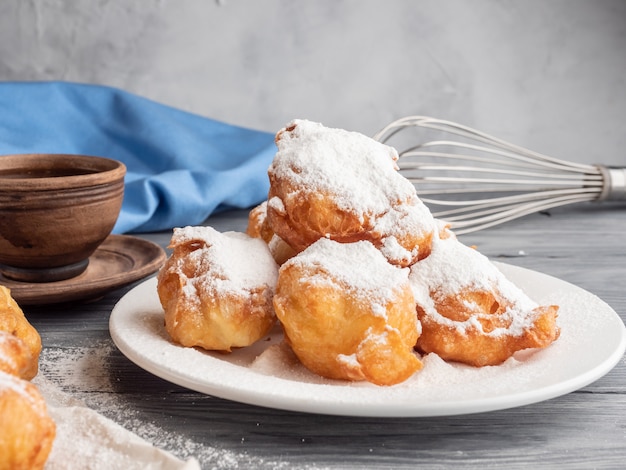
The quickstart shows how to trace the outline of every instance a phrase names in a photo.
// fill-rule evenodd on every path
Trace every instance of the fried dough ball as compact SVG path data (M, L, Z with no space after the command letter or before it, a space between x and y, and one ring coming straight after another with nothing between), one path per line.
M48 414L45 402L35 385L14 375L0 371L0 470L37 470L43 468L50 453L56 432L56 427L54 422Z
M304 366L313 372L326 378L359 381L365 380L378 385L393 385L405 380L423 366L413 351L419 332L413 295L408 280L408 269L392 266L370 242L341 243L322 238L281 266L274 303L276 314L282 324L286 340Z
M320 124L297 119L276 134L278 151L268 170L270 185L267 208L267 221L273 231L298 253L320 238L326 238L345 243L367 240L380 250L390 263L404 267L428 255L435 226L431 213L417 196L414 186L398 172L396 150L359 133L325 127Z
M24 359L25 365L19 377L29 380L36 376L38 369L38 361L42 346L40 335L34 327L27 320L22 310L14 299L12 298L10 290L4 286L0 286L0 331L4 331L20 339L25 345L30 353L28 358Z
M464 245L454 237L435 239L431 254L411 267L410 278L417 304L417 314L422 326L422 332L416 346L421 353L435 353L445 360L461 362L474 366L499 365L518 351L530 348L545 348L558 338L557 306L539 306L508 280L486 257L475 250Z
M262 239L266 242L274 259L278 265L282 265L287 260L298 253L286 242L273 232L267 220L267 201L264 202L255 207L250 211L248 221L246 232L249 236Z
M165 312L165 327L173 341L184 346L198 346L208 350L230 352L232 348L245 347L257 341L269 331L276 321L272 303L278 268L265 242L242 233L230 232L221 233L210 227L186 227L175 229L171 241L172 254L159 273L157 287L159 298Z
M37 331L26 319L21 309L12 297L9 288L0 285L0 470L35 470L43 468L50 452L56 431L55 423L48 414L44 399L36 387L27 381L37 375L39 355L41 350L41 340Z

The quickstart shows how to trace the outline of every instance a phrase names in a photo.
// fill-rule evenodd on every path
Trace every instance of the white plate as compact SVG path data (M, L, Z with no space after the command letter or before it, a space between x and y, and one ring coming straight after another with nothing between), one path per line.
M443 416L491 411L529 404L560 396L590 384L611 370L623 356L626 346L626 327L613 309L593 294L559 279L518 267L497 263L498 267L514 282L540 304L560 304L559 319L561 337L547 349L519 353L500 366L476 368L442 362L435 354L424 357L424 369L405 382L391 387L381 387L370 384L327 380L310 373L295 361L289 360L284 348L280 347L282 336L279 329L249 348L244 348L227 355L209 353L176 345L170 341L163 325L163 314L157 295L155 277L145 281L127 293L113 309L110 319L110 332L115 343L123 354L139 366L161 378L196 391L240 402L279 409L337 415L387 417Z

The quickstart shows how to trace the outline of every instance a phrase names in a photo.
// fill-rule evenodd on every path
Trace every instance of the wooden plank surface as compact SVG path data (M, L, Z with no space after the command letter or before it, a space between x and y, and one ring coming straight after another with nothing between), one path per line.
M195 456L205 468L300 468L304 469L409 468L623 468L626 457L626 364L624 359L604 377L581 390L545 402L497 412L437 418L383 419L314 415L249 406L192 392L150 375L126 359L113 345L108 332L108 317L117 300L132 286L112 292L95 302L25 308L28 317L41 334L44 345L40 370L43 378L156 445L184 458ZM459 237L466 244L475 245L490 258L549 274L585 288L612 306L624 320L626 313L626 206L588 204L535 215L489 230ZM220 230L245 230L247 213L243 210L216 215L207 222ZM142 235L164 246L169 242L170 232Z

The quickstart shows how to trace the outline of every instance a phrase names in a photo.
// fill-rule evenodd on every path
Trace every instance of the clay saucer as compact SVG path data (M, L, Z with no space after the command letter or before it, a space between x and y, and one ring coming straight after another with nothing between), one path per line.
M108 292L143 278L157 271L166 260L166 253L159 245L143 239L126 235L109 235L90 257L88 266L83 273L75 277L61 281L36 283L14 281L0 275L0 284L4 285L9 288L14 299L21 305L38 305L59 303L78 300L94 299Z

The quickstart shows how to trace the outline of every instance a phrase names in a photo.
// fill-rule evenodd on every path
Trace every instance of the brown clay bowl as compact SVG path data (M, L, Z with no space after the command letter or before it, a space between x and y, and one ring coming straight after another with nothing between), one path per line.
M17 281L34 282L49 282L67 279L78 275L86 269L89 258L96 249L110 234L119 215L123 198L125 167L121 162L107 158L78 155L52 154L23 154L0 156L0 272L6 277Z

